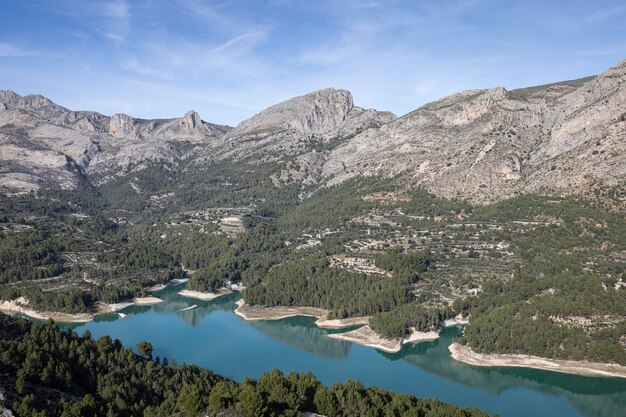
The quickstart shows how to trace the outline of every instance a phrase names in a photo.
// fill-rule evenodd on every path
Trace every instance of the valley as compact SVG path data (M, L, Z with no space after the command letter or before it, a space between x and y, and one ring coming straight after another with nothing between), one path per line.
M334 329L329 339L344 339L400 355L413 343L426 344L453 333L455 345L477 364L501 364L520 355L567 364L570 373L590 363L612 368L611 377L626 376L626 155L625 142L626 64L625 60L598 76L518 90L499 88L466 91L435 101L403 116L356 106L347 90L324 89L277 104L232 127L205 122L194 110L177 119L141 120L120 113L110 117L93 112L69 110L41 96L20 96L8 90L0 94L0 310L61 322L87 322L87 329L121 309L158 311L159 292L185 284L178 312L203 320L199 311L242 295L236 313L251 320L249 326L272 326L268 320L302 320L296 316L312 316L321 327ZM445 324L464 323L462 334L446 328ZM225 375L240 380L245 371L230 371Z

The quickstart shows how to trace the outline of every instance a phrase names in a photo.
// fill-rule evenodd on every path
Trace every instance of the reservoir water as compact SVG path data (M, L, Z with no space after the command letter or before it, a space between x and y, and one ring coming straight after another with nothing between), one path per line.
M312 371L325 385L353 378L369 385L422 397L435 397L462 407L476 407L506 417L555 417L626 417L626 379L595 378L520 368L477 368L454 361L446 348L461 331L456 328L446 329L438 340L405 346L398 354L390 354L356 344L327 338L328 331L316 327L311 318L298 317L274 321L245 321L233 313L239 293L233 294L208 302L181 297L176 293L184 287L168 287L155 295L166 301L152 306L132 306L123 310L123 318L117 313L99 316L92 322L72 327L80 334L89 328L95 338L105 335L120 339L128 347L146 339L154 345L154 356L173 358L178 363L195 364L240 381L246 376L257 377L264 372L276 367L283 371Z

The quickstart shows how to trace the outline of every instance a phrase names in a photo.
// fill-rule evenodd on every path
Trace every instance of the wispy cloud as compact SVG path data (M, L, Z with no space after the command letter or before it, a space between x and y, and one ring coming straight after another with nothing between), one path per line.
M218 79L223 79L223 75L258 78L270 67L264 60L255 57L253 50L266 36L264 32L250 32L228 39L221 43L200 42L174 37L166 39L144 39L135 43L130 54L121 63L121 67L125 70L164 79L179 79L205 75L219 70L222 74Z
M127 0L58 0L54 5L50 12L78 18L83 27L117 43L122 43L126 42L132 28L132 18L131 7Z
M60 103L107 112L125 111L139 117L169 117L194 107L208 120L232 124L280 100L332 85L353 91L356 104L402 114L438 97L463 89L497 86L518 87L597 73L624 58L626 31L623 21L626 6L608 0L547 2L540 0L506 3L489 0L371 0L353 1L319 0L312 2L293 0L41 0L3 3L1 21L8 24L0 43L0 79L9 86L53 96ZM62 51L65 59L50 60L50 51Z
M102 7L95 8L97 25L104 36L116 42L121 43L125 42L132 29L131 22L132 17L130 11L130 7L126 0L118 0L105 3Z
M5 42L0 42L0 57L16 57L33 56L37 55L37 52L23 49L13 44Z
M178 6L192 19L198 20L210 26L212 30L222 33L240 33L246 31L259 31L258 24L251 20L243 17L241 14L235 15L226 11L229 7L236 3L235 1L231 2L224 2L220 4L216 2L209 2L205 0L174 0L175 4Z
M102 7L102 14L109 17L121 19L125 19L130 17L130 8L128 4L125 0L120 0L116 1L110 2L105 3Z

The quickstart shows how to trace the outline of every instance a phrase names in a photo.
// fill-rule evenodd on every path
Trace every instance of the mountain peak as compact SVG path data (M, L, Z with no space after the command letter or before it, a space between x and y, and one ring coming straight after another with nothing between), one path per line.
M256 114L250 118L242 122L232 131L231 135L255 134L267 131L292 129L304 133L325 133L338 127L344 122L354 107L352 94L347 90L332 88L327 88L292 98L272 106Z
M4 103L6 108L16 108L28 111L38 110L49 106L49 111L63 109L62 107L56 104L46 97L39 94L31 94L24 96L22 96L10 90L0 90L0 102Z
M183 119L183 123L185 127L189 130L193 130L201 126L202 125L202 121L200 116L199 113L194 110L190 110L184 115Z
M11 90L0 90L0 102L5 104L6 105L10 105L15 103L21 99L22 97L18 94Z
M127 136L132 132L135 121L131 116L121 113L117 113L112 115L109 124L109 132L112 136L118 138Z
M32 110L37 109L48 106L57 106L51 100L41 95L37 94L31 94L21 97L18 103L19 107L28 110Z

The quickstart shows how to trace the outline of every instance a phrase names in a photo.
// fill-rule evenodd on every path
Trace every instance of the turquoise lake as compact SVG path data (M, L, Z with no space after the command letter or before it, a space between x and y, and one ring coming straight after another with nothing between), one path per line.
M477 368L453 361L446 348L461 331L456 328L446 329L439 340L406 346L398 354L390 354L359 345L327 338L328 331L316 327L311 318L299 317L275 321L245 321L233 313L238 293L207 302L185 298L176 293L184 287L178 286L168 288L156 294L166 302L151 306L132 306L121 311L126 317L113 313L97 317L95 321L72 327L80 334L89 328L95 338L105 335L120 339L126 346L133 346L141 340L150 341L154 347L154 354L174 359L178 363L195 364L240 381L246 376L255 377L275 367L283 371L312 371L325 385L354 378L365 384L422 397L433 397L462 406L476 407L506 417L577 417L626 417L626 379L594 378L521 368ZM190 310L179 311L194 305L198 306Z

